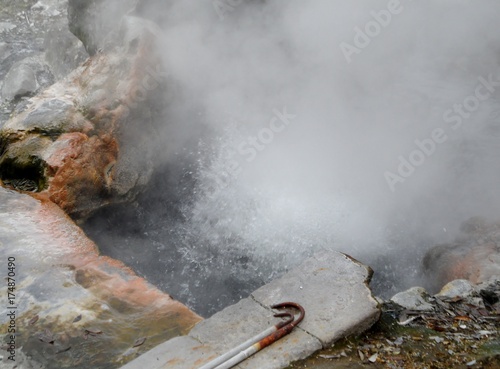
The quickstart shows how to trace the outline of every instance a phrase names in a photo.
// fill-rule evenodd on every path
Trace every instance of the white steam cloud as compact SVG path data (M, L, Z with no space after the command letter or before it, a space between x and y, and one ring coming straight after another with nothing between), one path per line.
M177 122L166 130L163 143L173 151L180 150L196 128L206 127L212 134L201 138L202 143L209 146L210 157L201 161L195 202L191 212L192 226L202 230L210 237L238 237L242 247L252 247L256 255L287 254L300 256L316 249L327 248L342 251L367 262L389 252L414 255L417 249L453 238L460 222L476 214L498 219L500 172L500 71L500 36L498 25L499 1L399 1L266 0L262 1L227 2L173 1L160 10L165 13L163 48L166 67L177 83L170 120ZM286 123L280 117L284 110L289 116ZM230 247L241 247L235 241Z

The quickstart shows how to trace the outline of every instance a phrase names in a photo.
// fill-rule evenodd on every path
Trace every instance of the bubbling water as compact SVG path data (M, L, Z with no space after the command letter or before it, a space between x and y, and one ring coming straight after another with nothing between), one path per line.
M210 3L169 2L156 10L162 14L164 60L172 88L165 128L151 144L159 147L158 167L152 184L134 206L104 210L88 222L87 229L105 253L125 261L152 282L206 316L250 293L253 289L278 276L318 250L329 249L347 253L375 268L374 291L386 296L408 286L425 283L419 271L424 252L435 244L453 240L461 222L475 214L497 219L500 203L499 184L500 71L499 67L500 37L497 30L499 2L401 1L402 10L348 61L339 45L356 43L356 31L374 20L372 12L387 8L387 1L355 2L320 0L314 2L269 0L242 2L221 20Z

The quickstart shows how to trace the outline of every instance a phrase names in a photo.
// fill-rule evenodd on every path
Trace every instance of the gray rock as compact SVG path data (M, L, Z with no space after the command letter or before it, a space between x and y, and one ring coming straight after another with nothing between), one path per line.
M62 27L56 24L47 32L44 43L45 53L45 59L55 77L59 79L64 77L82 63L88 58L88 54L80 40L73 35L66 26Z
M52 100L45 101L35 109L29 111L26 115L25 119L16 121L18 125L8 125L6 126L12 129L25 130L31 130L36 129L41 131L59 133L65 130L78 130L79 126L77 120L70 120L69 118L73 116L74 105L67 101L58 99L50 99Z
M66 12L67 0L43 0L34 5L35 1L10 1L3 1L1 7L2 21L17 26L9 31L0 33L0 125L19 110L19 104L24 104L24 99L12 100L2 99L3 81L11 68L17 63L29 57L35 57L39 61L33 60L27 64L34 72L37 82L37 89L35 93L55 82L53 76L44 59L44 40L47 30L55 28L66 29L66 33L72 35L68 30ZM61 47L60 52L65 53L71 51ZM2 42L8 46L1 46Z
M18 97L21 97L35 92L37 88L37 82L35 73L30 66L22 62L19 62L14 65L6 75L2 89L2 97L7 100L12 100Z
M0 63L1 63L11 55L11 52L8 44L4 42L0 42Z
M59 98L55 98L33 102L28 109L18 114L17 119L12 119L6 122L3 128L13 131L26 131L42 133L45 135L49 135L55 138L65 131L74 131L79 132L89 127L88 124L82 116L76 113L76 109L72 101L64 97Z
M429 288L439 291L446 283L458 279L465 279L474 284L479 284L488 280L500 278L500 254L498 251L498 244L500 244L500 223L489 223L481 217L473 217L463 223L460 228L461 232L453 242L437 245L428 250L423 260L423 266L426 275L430 276L428 283Z
M0 33L7 32L12 30L16 28L17 26L14 24L6 22L0 22Z
M62 14L60 7L61 4L67 2L64 0L44 0L42 1L38 1L33 5L31 6L31 10L34 11L40 11L41 14L47 17L56 17Z
M467 280L459 279L450 282L446 284L436 296L442 298L450 298L459 297L464 298L468 297L473 294L476 290L475 286Z
M27 195L0 188L0 257L6 268L9 260L15 264L11 271L16 284L14 303L16 308L16 363L18 368L57 369L115 368L135 356L165 341L188 332L201 319L197 315L135 274L118 261L99 255L97 247L85 235L58 207L49 201L39 201ZM4 328L10 319L7 315L10 303L6 301L0 309L0 325ZM141 337L148 337L142 346L133 348L134 342ZM53 336L53 343L42 342L39 337L42 333L46 336ZM7 297L7 282L0 284L0 294ZM86 334L86 329L92 330L96 335ZM0 368L8 368L4 363L0 361ZM5 359L5 350L0 353Z
M19 180L36 181L38 192L47 192L50 198L76 219L84 219L101 207L109 204L132 201L145 187L149 181L158 156L158 146L151 145L160 127L164 126L166 80L162 73L162 65L156 48L150 47L157 27L151 21L135 18L129 22L124 22L122 44L114 48L111 53L95 55L69 75L19 106L4 124L0 123L3 149L0 159L0 178L7 181L16 189L23 189L27 186L18 187ZM36 146L37 151L32 153L31 136L42 136L51 140L51 146ZM33 69L41 65L39 56L24 62Z
M123 16L135 8L138 0L68 0L68 18L70 31L81 40L89 55L93 55L101 48L105 45L106 37L112 32L117 30Z
M424 311L429 311L433 310L433 305L426 301L427 293L425 289L421 287L413 287L407 290L396 294L390 300L395 303L409 310Z
M45 62L43 53L39 53L25 58L13 64L6 76L2 89L2 95L4 99L10 101L16 98L35 93L42 88L51 85L54 81L53 76Z

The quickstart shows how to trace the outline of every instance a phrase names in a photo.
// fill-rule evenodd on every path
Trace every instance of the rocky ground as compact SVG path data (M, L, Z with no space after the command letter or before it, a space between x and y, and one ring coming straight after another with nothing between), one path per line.
M293 364L288 369L308 368L325 369L329 368L346 369L377 368L405 369L478 368L491 369L500 367L500 282L485 284L478 288L473 287L463 280L449 285L439 294L432 297L425 294L423 290L412 289L399 296L401 303L408 304L406 308L391 301L383 303L381 318L373 327L361 335L336 342L331 348L321 351L312 357Z

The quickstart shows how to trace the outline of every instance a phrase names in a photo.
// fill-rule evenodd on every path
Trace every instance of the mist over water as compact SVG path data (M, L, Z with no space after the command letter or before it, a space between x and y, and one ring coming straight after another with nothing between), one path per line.
M343 42L355 46L356 27L362 30L392 1L243 1L227 10L221 19L212 2L169 1L151 12L162 13L163 37L161 41L166 70L170 73L171 99L164 129L155 143L163 153L154 182L130 214L130 222L113 212L103 214L109 227L102 228L103 213L88 224L100 224L101 231L89 231L107 253L127 261L152 281L205 316L238 299L320 249L343 251L375 268L375 291L385 296L412 285L426 284L419 270L422 256L431 245L453 239L461 222L476 214L498 220L500 172L500 85L500 39L497 25L500 5L497 1L401 1L398 10L365 47L347 57L340 46ZM485 98L472 105L481 79L494 83L480 89ZM419 163L401 174L401 161L411 162L412 157ZM427 142L428 153L413 154L420 149L416 142ZM428 143L436 129L440 129L440 142ZM401 179L391 185L387 180L388 171ZM466 101L471 109L454 110Z

